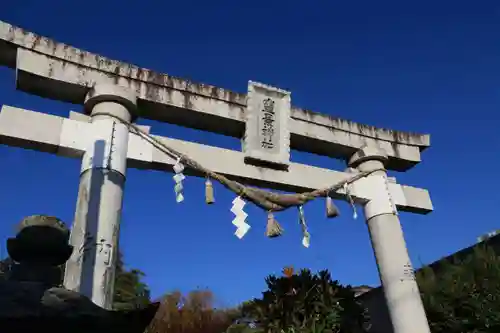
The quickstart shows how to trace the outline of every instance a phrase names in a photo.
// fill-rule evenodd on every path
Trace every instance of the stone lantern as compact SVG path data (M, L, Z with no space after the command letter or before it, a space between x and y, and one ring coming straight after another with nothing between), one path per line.
M127 311L109 311L98 306L86 297L76 292L68 290L60 286L61 276L60 266L64 264L69 258L74 248L68 244L69 231L59 219L49 216L35 215L26 218L22 221L15 237L7 239L7 249L10 257L14 263L7 273L7 277L4 281L0 281L0 325L2 333L46 330L52 333L60 332L69 333L109 333L113 332L128 333L139 333L144 331L152 320L158 309L159 303L152 304L144 308Z

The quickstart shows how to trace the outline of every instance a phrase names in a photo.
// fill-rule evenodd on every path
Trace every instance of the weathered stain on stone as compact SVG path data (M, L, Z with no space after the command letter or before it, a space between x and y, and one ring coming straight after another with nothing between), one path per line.
M54 67L54 63L52 61L49 65L49 67L48 76L51 77L53 76Z
M41 38L40 36L35 36L33 40L33 42L30 48L33 49L34 49L40 44Z
M145 89L145 95L146 99L151 100L152 100L157 97L153 94L153 89Z
M386 141L392 141L403 144L410 145L425 145L423 138L428 135L426 135L407 132L396 131L383 128L378 128L374 126L361 124L347 120L338 118L304 109L294 108L292 110L292 117L301 120L317 124L336 129L341 131L350 132L375 139ZM325 119L327 122L325 125Z
M48 55L54 56L56 55L56 51L58 46L58 43L49 38L43 37L44 42L47 46L47 50L48 49L51 51L47 53L49 54Z
M172 78L173 77L171 77L167 75L165 75L165 79L164 81L166 86L169 87L173 87L174 85Z
M83 52L80 52L78 55L78 57L81 63L82 62L83 62L85 56Z
M75 48L29 32L5 23L0 22L8 33L3 38L21 48L32 49L42 54L53 57L57 60L62 60L63 69L67 64L64 60L76 63L83 67L78 70L81 78L94 77L86 75L86 69L98 70L113 82L134 86L139 91L150 99L159 102L166 98L169 103L173 103L173 94L177 91L183 93L183 104L188 108L192 106L200 96L215 100L227 102L227 108L234 118L242 118L246 110L246 95L227 90L206 84L193 82L165 74L159 73L130 64L121 62ZM362 124L298 108L292 107L292 118L298 121L304 121L328 128L332 131L341 131L372 139L413 146L418 146L423 149L430 144L429 136L415 133L395 131ZM54 67L50 67L48 75L54 75ZM92 83L85 82L86 86ZM401 147L393 150L398 151Z
M64 44L63 47L64 56L67 57L71 58L71 53L70 53L67 51L71 49L68 45ZM76 58L78 55L78 53L76 53ZM68 55L69 53L69 57Z
M104 64L107 65L105 66L109 68L110 67L113 65L113 61L107 58L104 58Z
M223 89L223 91L227 96L224 97L231 103L234 103L247 106L246 105L246 96L244 96L235 92L226 90L224 91Z
M101 60L99 56L98 55L94 55L93 57L95 62L98 67L100 67L102 61Z
M120 78L120 69L119 67L115 67L113 79L114 83L117 84Z
M162 86L167 86L179 90L185 89L186 83L183 79L157 73L150 70L140 69L141 73L149 72L149 75L134 75L134 71L139 69L139 67L123 63L76 49L65 44L56 42L50 39L26 32L22 29L9 25L9 29L27 34L31 34L34 38L44 39L46 43L47 47L45 48L39 45L36 46L38 52L57 57L57 51L58 47L64 48L66 52L62 58L72 60L86 66L104 71L110 71L116 75L118 74L129 78L148 82ZM240 95L232 92L228 93L224 89L200 83L196 83L191 82L190 86L191 88L190 93L202 95L207 97L219 99L244 105L245 101L244 95ZM119 72L115 71L115 66L123 69ZM21 41L19 46L24 47ZM128 75L124 74L128 71Z
M213 86L211 88L210 96L215 99L219 99L219 89L217 87Z
M23 35L25 36L29 34L29 32L22 28L18 27L17 29L19 29L18 31Z
M137 79L142 81L143 80L144 80L143 76L145 75L145 71L141 68L137 68L136 75Z
M184 98L184 108L191 109L192 109L191 97L192 95L191 93L185 92L183 96ZM187 81L186 84L186 90L189 91L190 91L190 87L191 85L190 81Z
M145 86L145 88L146 98L151 101L159 101L160 99L160 94L159 90L157 86L150 86L144 83L141 84Z
M396 142L390 142L391 148L392 146L393 153L395 157L400 157L401 155L399 151L400 147Z
M158 73L151 71L149 71L148 80L150 82L160 86L164 84L164 77Z
M188 81L187 84L187 91L197 94L201 94L203 95L205 91L204 92L205 85L202 83L197 83L190 81Z
M133 78L132 73L133 75L133 69L131 65L129 64L127 69L128 75L127 74L128 78Z
M231 105L229 108L229 115L234 119L238 119L238 120L243 122L246 120L245 115L246 108L242 106L238 105Z
M15 28L13 26L9 26L8 30L7 39L8 42L12 42L14 40L15 36Z

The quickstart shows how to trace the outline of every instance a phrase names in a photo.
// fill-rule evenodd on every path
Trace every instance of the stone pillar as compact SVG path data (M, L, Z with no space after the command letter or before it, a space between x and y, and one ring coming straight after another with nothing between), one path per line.
M372 192L372 200L364 203L364 212L367 223L385 297L393 327L395 333L430 333L430 330L409 256L395 205L394 205L389 191L386 170L381 170L373 173L366 178L354 183L355 190L359 185L359 190ZM373 147L363 147L350 158L348 166L364 171L383 169L387 158L385 152Z
M115 265L118 252L118 242L122 203L126 171L129 130L127 126L119 120L130 122L136 107L136 97L135 93L122 87L110 85L98 85L91 90L86 98L84 110L91 115L92 133L88 134L89 139L87 149L83 157L76 211L71 233L70 242L74 247L73 253L66 265L64 285L67 289L76 291L90 298L96 304L106 309L111 309L114 285Z

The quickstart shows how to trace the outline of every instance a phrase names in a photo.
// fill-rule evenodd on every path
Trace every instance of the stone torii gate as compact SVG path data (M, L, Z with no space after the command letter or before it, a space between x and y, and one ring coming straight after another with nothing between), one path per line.
M83 105L83 113L70 112L69 119L4 105L0 114L0 143L82 159L79 193L71 239L76 251L67 264L65 286L69 289L81 292L104 308L110 308L124 184L127 167L146 169L171 170L176 161L151 145L125 124L141 117L244 139L241 152L163 137L155 136L157 140L185 154L212 171L251 185L295 192L310 191L348 179L360 171L379 170L358 180L349 187L349 196L363 207L384 291L395 333L430 333L396 210L424 214L432 212L432 204L427 190L400 184L386 174L385 169L405 171L420 162L420 152L430 145L430 136L381 129L331 117L291 106L289 92L250 81L247 95L208 85L195 83L109 59L52 40L0 21L0 64L15 69L17 88L26 92L53 99ZM347 160L351 168L342 172L289 162L289 148ZM346 192L341 189L332 194L334 198L347 200ZM143 126L141 130L148 132L150 128Z

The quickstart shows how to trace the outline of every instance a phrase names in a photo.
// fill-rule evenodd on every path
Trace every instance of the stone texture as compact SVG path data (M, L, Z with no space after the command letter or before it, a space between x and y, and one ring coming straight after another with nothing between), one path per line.
M279 170L263 167L258 167L244 163L244 153L232 150L164 137L154 136L157 140L174 149L182 152L208 169L226 176L234 180L242 181L249 185L289 192L301 192L313 190L334 184L347 178L352 177L352 173L326 169L298 163L290 163L288 171ZM12 146L54 153L68 157L81 157L86 146L90 131L89 123L59 117L4 105L0 113L0 140ZM131 135L129 142L127 166L133 168L171 171L176 160L158 149L136 135ZM390 189L399 210L422 214L427 214L433 210L431 199L427 190L410 186L398 184L391 180ZM350 194L362 201L368 200L366 190L358 193L354 192ZM334 199L346 199L340 190L333 195ZM186 175L205 176L192 170L186 170ZM52 137L49 141L45 138L50 135L44 132L50 132Z
M27 31L0 21L0 65L5 65L17 69L17 88L27 92L50 98L83 105L85 95L90 87L100 83L112 83L132 88L137 91L141 108L140 117L164 121L185 126L241 138L245 129L246 95L221 88L178 78L93 54ZM296 107L292 107L289 125L292 149L345 159L366 143L377 143L386 151L389 157L387 168L402 171L406 170L420 162L420 151L426 149L430 144L430 136L381 128L365 125Z
M6 275L6 280L0 280L0 322L1 332L22 332L30 330L46 330L52 333L59 332L85 333L94 332L108 333L113 332L129 333L142 332L149 325L159 306L158 302L145 308L129 311L110 311L103 309L96 305L89 299L75 292L67 290L59 286L60 272L57 265L63 263L68 259L72 249L68 244L68 231L62 222L55 217L36 215L24 219L19 226L19 231L15 238L8 238L8 247L9 255L14 261ZM45 251L43 247L51 244L50 251Z
M253 164L260 162L268 163L287 168L290 163L290 134L289 129L291 101L289 92L277 88L254 82L249 82L247 103L245 132L242 143L246 161Z

